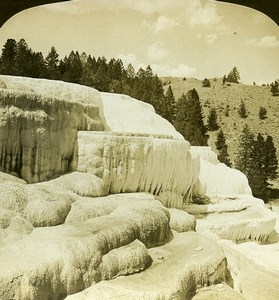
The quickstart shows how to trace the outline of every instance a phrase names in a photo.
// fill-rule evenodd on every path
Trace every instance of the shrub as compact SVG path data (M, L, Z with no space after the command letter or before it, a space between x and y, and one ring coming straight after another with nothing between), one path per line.
M205 87L210 87L211 85L210 81L208 80L210 79L205 78L202 82L202 86Z

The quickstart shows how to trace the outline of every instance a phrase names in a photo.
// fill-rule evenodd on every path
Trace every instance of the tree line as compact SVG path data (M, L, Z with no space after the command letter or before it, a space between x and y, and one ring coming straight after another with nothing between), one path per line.
M2 49L0 60L0 73L6 75L23 76L37 78L43 78L63 81L80 84L95 88L101 92L122 93L143 101L149 103L154 106L156 112L173 124L175 117L175 99L171 87L164 92L162 83L156 74L155 75L149 65L146 69L140 68L136 73L133 66L130 64L125 68L121 59L115 59L113 58L108 61L105 57L100 57L96 58L86 54L72 51L62 59L59 59L59 55L54 47L52 47L45 58L41 52L35 52L29 47L23 38L18 43L13 39L8 39Z
M108 61L105 57L100 57L96 58L86 54L72 51L63 59L59 59L59 55L54 47L52 47L45 58L41 52L35 52L29 47L23 38L18 43L13 39L8 39L2 49L0 60L0 73L6 75L23 76L37 78L43 78L57 80L80 84L95 88L101 92L122 93L151 104L157 113L174 125L177 130L193 145L207 145L206 130L203 121L203 116L198 94L195 89L191 90L186 94L181 96L176 103L176 101L170 84L164 92L163 84L156 74L155 75L149 65L146 69L140 68L136 73L133 66L130 64L125 68L121 59L115 59L113 58Z

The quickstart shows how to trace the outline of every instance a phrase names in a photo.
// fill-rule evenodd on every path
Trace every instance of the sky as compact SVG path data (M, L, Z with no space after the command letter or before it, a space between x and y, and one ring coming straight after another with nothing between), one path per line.
M73 50L86 53L96 57L104 55L107 59L114 58L121 58L126 67L130 62L136 69L150 65L155 73L161 76L194 77L199 79L221 77L226 74L236 66L240 73L241 82L251 85L254 81L258 84L269 83L279 77L279 27L270 18L259 12L249 8L232 4L208 0L72 0L72 1L40 6L22 11L11 18L0 28L0 47L10 38L19 39L24 38L30 47L35 51L41 51L45 56L53 45L62 58Z

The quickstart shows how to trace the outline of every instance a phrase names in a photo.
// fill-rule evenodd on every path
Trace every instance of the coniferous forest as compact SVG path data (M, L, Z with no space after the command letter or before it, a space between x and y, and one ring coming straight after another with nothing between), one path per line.
M171 88L165 94L162 83L156 74L155 75L149 65L145 70L141 68L136 72L134 68L131 64L125 68L121 59L115 59L113 58L108 61L105 57L100 57L96 58L86 54L73 51L62 59L60 59L55 47L51 48L46 57L40 52L34 52L27 44L23 38L18 43L13 39L8 39L3 47L0 62L0 73L6 75L24 76L28 77L58 80L85 85L96 89L102 92L122 93L143 101L149 103L154 106L156 112L164 117L172 123L175 117L175 100Z
M162 82L148 65L146 69L140 68L136 72L133 66L130 64L125 68L121 59L113 59L108 60L104 57L100 57L96 58L83 52L82 54L73 51L62 59L60 59L55 47L52 46L45 58L41 52L34 52L23 38L18 42L13 39L8 39L2 49L0 60L0 74L57 80L80 84L92 87L102 92L121 93L143 101L152 105L157 113L175 125L176 129L183 135L185 125L180 124L180 118L176 118L176 101L170 85L165 92ZM196 108L189 105L188 110L194 109L192 116L187 122L188 126L192 127L197 124L195 113L199 110L200 117L198 121L199 128L206 129L203 123L201 105ZM196 135L193 142L189 136L187 140L196 145L205 145L205 131L200 134ZM191 99L195 102L195 98Z

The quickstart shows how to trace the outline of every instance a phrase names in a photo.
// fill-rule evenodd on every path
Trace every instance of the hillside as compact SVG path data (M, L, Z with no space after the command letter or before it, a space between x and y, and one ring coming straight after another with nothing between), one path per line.
M204 122L207 123L207 117L211 108L215 108L217 112L219 125L225 133L229 150L230 157L234 162L237 152L239 137L245 123L247 123L251 130L256 135L260 132L265 135L272 135L277 150L279 160L279 97L273 97L270 92L270 87L264 86L251 85L228 83L223 86L222 79L214 80L210 78L211 87L202 87L202 81L197 79L191 78L186 79L173 77L162 78L165 90L170 84L176 99L189 90L195 88L199 94L204 114ZM248 111L248 117L244 119L238 115L238 109L242 99ZM215 142L217 132L210 132L209 144L215 151ZM263 120L259 120L259 109L262 105L267 111L267 118ZM225 111L228 104L229 106L229 116L225 116Z

